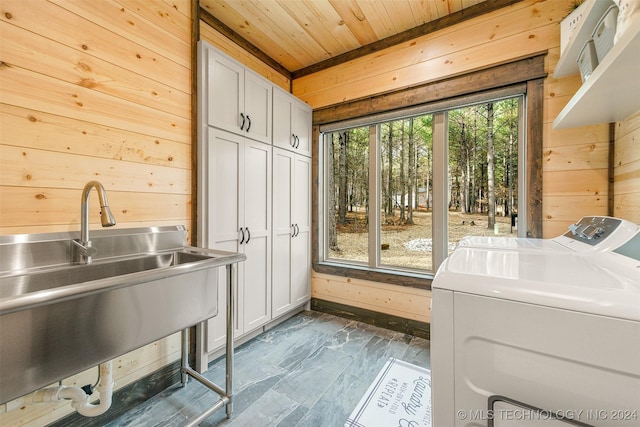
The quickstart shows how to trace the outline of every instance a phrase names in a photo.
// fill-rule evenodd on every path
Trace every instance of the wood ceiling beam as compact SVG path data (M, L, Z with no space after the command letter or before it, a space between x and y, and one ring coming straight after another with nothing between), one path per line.
M448 27L499 9L510 6L523 0L486 0L482 2L432 21L426 23L419 26L369 44L318 63L309 66L293 72L292 77L293 80L359 58L378 51Z
M200 19L232 41L281 74L290 80L292 79L292 73L282 65L257 47L245 39L205 9L200 6Z

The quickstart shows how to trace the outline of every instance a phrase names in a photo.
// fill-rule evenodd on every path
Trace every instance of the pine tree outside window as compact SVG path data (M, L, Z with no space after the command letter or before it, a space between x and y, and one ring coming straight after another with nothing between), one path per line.
M324 261L382 270L431 275L461 238L468 236L518 236L518 230L511 225L519 210L525 210L517 198L523 191L523 103L524 97L487 98L473 104L448 105L448 108L382 120L373 120L363 125L332 129L322 132L324 160L323 164L324 248Z

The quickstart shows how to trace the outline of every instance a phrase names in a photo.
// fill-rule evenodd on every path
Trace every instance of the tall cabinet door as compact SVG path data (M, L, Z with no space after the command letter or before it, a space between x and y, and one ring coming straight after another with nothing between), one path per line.
M292 307L291 292L291 254L292 250L291 246L294 227L292 215L293 179L294 160L295 154L279 148L274 148L273 157L273 226L272 230L273 240L272 312L274 318L286 312Z
M296 152L302 155L310 157L311 155L312 113L311 107L303 102L296 99L293 104L292 131L296 136L297 140L296 145Z
M271 144L272 126L272 94L273 88L272 84L260 76L246 69L245 74L245 92L244 113L246 121L244 128L248 137L260 141L264 143Z
M293 193L293 212L294 234L292 238L291 271L292 301L294 305L307 301L310 297L311 243L311 159L297 154L294 158Z
M273 257L272 305L274 318L308 301L310 297L310 279L311 259L310 255L311 193L311 159L283 149L274 148L274 184Z
M273 88L273 145L290 150L309 157L311 156L311 140L312 118L312 108L289 93L277 88Z
M244 111L245 90L244 81L244 68L239 64L209 49L205 49L203 55L206 55L206 74L207 83L206 88L207 92L206 96L207 120L208 124L227 131L236 133L240 132L241 115Z
M296 142L294 138L292 126L293 109L294 99L289 93L278 88L274 88L273 93L273 127L272 131L273 135L273 145L279 147L293 150Z
M270 234L271 220L271 146L221 130L209 128L208 179L209 198L207 215L208 231L207 241L210 248L243 253L247 256L247 260L238 264L237 273L236 302L234 322L236 326L234 336L239 336L261 326L271 318L271 238ZM218 315L207 323L207 353L226 345L226 306L219 306ZM218 286L218 297L220 302L226 301L226 286ZM225 284L226 269L220 268L217 279L219 284Z
M209 248L233 252L245 252L240 240L244 208L244 182L241 178L244 174L244 138L234 134L215 129L208 128L208 160L207 175L208 203L206 216L207 228L207 244ZM207 322L207 353L226 344L226 307L224 303L226 299L226 269L220 268L217 275L219 310L217 316ZM236 303L242 299L243 288L239 285L243 282L246 261L238 264L235 270L237 287ZM242 317L236 314L234 321L236 336L241 334L243 329Z
M244 334L266 323L271 317L271 181L272 146L246 139L244 153L244 202L244 241L242 245L247 258L244 264L244 291L243 318Z

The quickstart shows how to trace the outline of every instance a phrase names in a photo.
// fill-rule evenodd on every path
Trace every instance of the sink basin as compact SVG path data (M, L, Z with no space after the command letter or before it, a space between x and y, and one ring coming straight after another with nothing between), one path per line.
M245 260L245 255L185 246L186 233L183 227L152 227L147 229L126 229L92 233L92 240L98 252L91 265L70 264L69 257L72 235L40 235L36 238L0 238L0 325L0 403L4 403L131 351L217 315L218 268Z
M58 267L47 270L14 275L0 279L2 284L0 288L0 299L8 298L39 291L50 290L60 287L88 282L100 279L111 278L128 274L184 264L205 261L213 257L206 255L181 251L169 251L171 252L160 253L92 263L93 264Z

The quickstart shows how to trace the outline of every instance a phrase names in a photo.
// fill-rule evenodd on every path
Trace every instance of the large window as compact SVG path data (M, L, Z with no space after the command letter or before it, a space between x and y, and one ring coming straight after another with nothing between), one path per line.
M359 127L328 134L326 140L326 151L328 160L327 187L327 203L330 213L327 217L327 245L330 258L350 261L362 264L368 264L369 242L369 148L370 144L369 127Z
M516 236L517 228L512 225L516 220L518 211L518 194L522 193L522 177L523 129L523 97L495 98L486 95L481 101L471 104L462 100L445 108L425 108L423 112L406 115L395 113L390 117L370 118L368 123L323 130L324 157L324 218L321 222L324 232L324 261L387 271L432 274L461 238L468 236Z
M520 128L519 97L455 109L448 112L448 127L449 207L447 216L449 252L453 249L459 240L467 236L512 236L516 231L518 204L518 145Z

